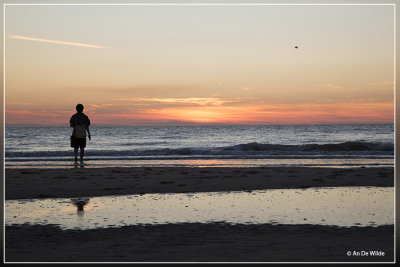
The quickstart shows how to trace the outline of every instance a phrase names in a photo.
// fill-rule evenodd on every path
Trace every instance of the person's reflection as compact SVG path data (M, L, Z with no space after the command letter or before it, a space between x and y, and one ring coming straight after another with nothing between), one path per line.
M89 198L79 198L75 199L71 199L72 203L77 207L78 214L83 213L84 209L84 206L89 202Z

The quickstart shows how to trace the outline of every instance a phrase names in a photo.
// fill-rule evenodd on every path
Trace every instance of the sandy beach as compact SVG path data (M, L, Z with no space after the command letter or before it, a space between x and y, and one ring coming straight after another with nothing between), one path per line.
M226 191L272 189L345 186L380 186L391 187L394 183L394 168L364 168L350 169L328 168L280 167L264 167L242 168L207 167L203 168L191 167L115 167L111 168L79 168L47 169L43 168L25 169L5 169L5 199L46 198L90 197L97 196L156 193L209 192Z
M61 230L55 227L47 226L6 227L6 261L17 262L29 261L34 262L373 262L377 261L386 262L393 262L393 226L350 228L344 228L308 225L232 225L215 223L211 224L173 224L154 226L134 226L111 229L91 230ZM384 251L386 256L347 256L348 251L354 252L367 251Z
M5 262L376 262L394 262L394 225L374 227L353 227L347 228L332 226L310 225L273 225L269 224L249 225L217 223L205 224L197 223L127 226L126 227L88 230L62 230L54 226L23 225L7 226L5 230ZM237 168L141 167L127 168L117 168L5 169L5 200L33 198L60 198L171 192L204 192L292 188L355 186L375 186L392 187L394 180L394 168L362 168L352 169L283 167ZM363 251L368 252L369 256L356 256ZM379 256L372 256L371 252L378 252ZM350 250L351 256L346 255Z

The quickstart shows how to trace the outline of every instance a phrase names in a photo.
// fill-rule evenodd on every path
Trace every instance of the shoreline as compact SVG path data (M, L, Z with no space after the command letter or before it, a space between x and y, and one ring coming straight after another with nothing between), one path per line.
M20 169L10 168L5 168L5 200L40 198L57 198L86 197L156 193L180 193L259 190L276 189L288 189L318 187L356 186L369 186L394 187L394 168L388 167L360 168L348 168L344 169L332 168L302 167L173 167L106 167L102 168L24 168Z

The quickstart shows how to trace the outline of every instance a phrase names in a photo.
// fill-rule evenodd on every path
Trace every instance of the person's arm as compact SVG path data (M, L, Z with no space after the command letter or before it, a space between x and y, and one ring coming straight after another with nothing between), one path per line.
M89 129L89 127L86 128L86 129L88 133L88 137L90 141L91 139L91 135Z
M88 137L90 141L91 139L91 135L89 129L90 124L90 120L89 117L86 116L86 126L87 124L86 129L88 133Z

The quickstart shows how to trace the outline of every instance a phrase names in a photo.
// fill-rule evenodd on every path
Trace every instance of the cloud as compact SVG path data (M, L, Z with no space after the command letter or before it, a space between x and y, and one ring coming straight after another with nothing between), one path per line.
M180 104L198 105L203 106L220 106L229 103L233 103L241 101L241 99L236 99L238 98L232 99L210 98L201 98L190 97L186 98L133 98L113 99L113 100L141 102L154 102L173 105Z
M394 83L393 81L380 81L376 82L368 82L364 83L368 86L375 87L389 87L387 86L393 87Z
M52 110L42 110L34 111L23 109L25 110L5 110L5 123L8 124L39 125L65 125L69 126L68 122L71 115L71 111L60 110L56 111Z
M252 105L232 106L226 107L220 106L198 107L171 107L160 109L152 109L144 110L142 115L149 114L149 119L166 120L200 123L218 123L241 124L292 124L305 123L303 124L322 123L350 123L381 122L390 123L393 119L394 114L393 109L394 107L392 103L354 103L353 102L338 104L315 104L311 103L294 105L289 104L257 105Z
M92 44L82 43L72 42L53 40L45 39L29 37L17 35L13 35L8 37L11 39L16 39L32 41L50 43L57 44L61 45L74 46L90 48L101 49L109 49L112 47L98 45Z
M7 105L21 105L26 106L35 105L34 103L26 102L8 102Z
M342 86L333 84L316 84L312 86L315 87L323 87L331 89L339 89L343 88Z

